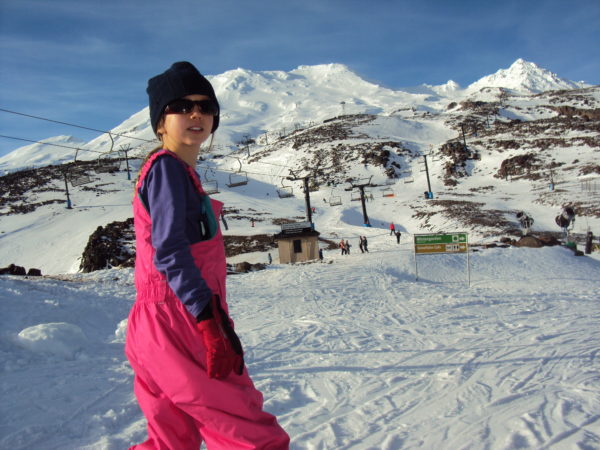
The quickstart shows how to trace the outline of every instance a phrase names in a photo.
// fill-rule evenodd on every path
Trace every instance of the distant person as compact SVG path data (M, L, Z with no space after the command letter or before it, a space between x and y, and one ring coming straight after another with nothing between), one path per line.
M271 265L272 263L272 258L271 253L268 253L268 264Z
M363 238L362 242L364 250L368 253L369 252L368 248L368 244L367 237L365 236L363 236Z
M125 352L135 374L134 392L147 421L148 440L132 449L198 449L204 443L208 449L225 448L289 448L289 438L274 416L264 411L262 394L255 388L244 365L242 346L229 316L226 298L226 263L223 239L218 220L224 204L206 195L195 168L202 144L212 137L219 124L220 108L211 83L189 62L179 62L148 81L150 124L161 144L143 162L136 184L133 205L136 242L135 283L137 294L128 319Z
M395 226L393 222L391 222L389 227L390 231L390 236L394 234L395 230Z
M349 255L350 253L351 244L350 244L348 240L345 241L346 254Z
M323 249L320 248L319 251L319 259L322 260L324 259L323 253Z
M363 241L363 237L361 236L359 236L359 248L362 254L363 253L364 253Z
M339 244L339 246L341 250L341 255L345 255L346 253L346 245L343 239L342 239Z
M396 231L395 234L397 240L397 244L400 244L401 234L401 232L400 231Z

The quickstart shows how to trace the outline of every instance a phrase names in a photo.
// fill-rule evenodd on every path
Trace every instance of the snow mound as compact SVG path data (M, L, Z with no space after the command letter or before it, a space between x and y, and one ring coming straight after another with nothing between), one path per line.
M62 322L58 323L50 323L40 324L26 328L18 333L18 343L23 347L33 352L62 357L66 359L73 359L76 353L82 349L87 339L80 327L67 323Z
M111 342L116 343L125 343L128 319L124 319L119 322L115 331L115 339Z

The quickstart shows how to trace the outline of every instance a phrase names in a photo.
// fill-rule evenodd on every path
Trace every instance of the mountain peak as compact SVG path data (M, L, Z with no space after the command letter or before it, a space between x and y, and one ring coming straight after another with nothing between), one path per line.
M469 86L468 90L479 90L485 87L501 87L529 93L537 93L550 90L575 89L588 86L584 83L579 83L566 79L562 78L546 69L540 67L536 64L519 58L507 69L500 69L495 73L482 78Z

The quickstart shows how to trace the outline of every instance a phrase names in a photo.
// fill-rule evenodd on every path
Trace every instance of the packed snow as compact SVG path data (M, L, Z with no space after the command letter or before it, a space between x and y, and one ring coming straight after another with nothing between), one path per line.
M562 247L537 249L501 248L481 250L470 254L470 287L465 255L419 255L417 282L411 238L404 236L400 245L383 229L368 230L369 253L360 253L356 240L349 256L326 250L323 262L299 265L271 265L267 270L228 277L229 300L238 331L245 346L247 365L257 387L264 393L266 410L276 415L291 436L293 449L388 449L411 448L452 449L575 448L600 448L600 301L600 260L576 255ZM145 421L132 392L133 375L123 353L126 316L134 298L131 269L38 278L3 277L0 281L2 386L0 449L121 449L145 439ZM348 227L347 232L365 234L365 230Z
M282 266L275 248L266 270L228 276L228 299L253 380L264 395L266 410L276 415L291 437L291 449L600 449L600 253L581 256L562 246L533 249L472 246L470 254L414 255L413 236L423 232L420 212L428 217L429 230L468 231L471 244L482 243L482 232L461 229L422 198L426 183L419 156L410 159L414 182L400 179L388 187L396 196L384 197L380 188L369 190L376 196L366 203L372 227L364 227L361 207L342 186L329 186L311 194L315 225L322 237L336 242L346 238L352 245L350 256L325 248L323 261ZM49 203L25 214L7 214L0 217L0 267L12 263L42 269L43 277L0 276L0 392L0 449L122 449L146 439L145 420L133 395L133 374L123 352L128 313L135 298L132 269L113 268L86 274L78 272L81 255L90 234L99 226L131 217L132 183L122 171L94 174L92 184L71 188L72 210L63 203ZM244 135L260 136L253 152L266 149L278 130L344 113L373 112L381 115L358 130L371 138L394 139L421 153L457 134L440 120L421 116L429 110L445 110L450 99L468 95L455 84L393 92L361 80L342 66L334 64L279 72L255 73L241 69L212 77L225 111L215 150L224 157L202 161L198 167L203 181L214 178L223 189L214 196L235 212L228 220L230 235L274 234L280 231L274 219L304 220L304 197L295 183L293 196L284 200L276 196L289 167L299 167L303 152L284 147L255 161L242 149L231 154L233 143ZM560 210L536 201L545 181L516 180L508 183L491 177L503 157L486 153L454 192L444 191L439 178L431 178L436 197L457 198L467 192L490 208L533 213L535 230L559 231L553 219ZM48 161L48 147L30 146L0 159L0 171L65 161L74 150L55 149ZM152 140L145 109L133 115L113 131ZM107 134L83 145L64 136L56 141L91 151L77 151L81 159L95 159L111 145ZM30 203L64 199L64 180L52 180L43 188L27 194ZM250 183L240 188L223 188L242 162ZM229 262L268 262L267 251L229 257ZM382 170L353 166L351 175L371 177L383 186ZM578 218L574 232L583 233L600 222L592 217ZM506 113L537 116L532 98L523 99L523 107ZM581 190L564 182L556 196L570 197ZM583 146L570 150L593 162L593 152ZM403 233L399 245L388 230L390 221ZM140 142L113 136L115 148ZM359 251L358 236L368 237L369 253ZM532 67L517 61L507 76ZM329 207L328 200L339 195L342 205ZM441 172L440 164L431 160L432 174ZM140 160L131 160L134 174ZM330 81L314 89L318 80Z

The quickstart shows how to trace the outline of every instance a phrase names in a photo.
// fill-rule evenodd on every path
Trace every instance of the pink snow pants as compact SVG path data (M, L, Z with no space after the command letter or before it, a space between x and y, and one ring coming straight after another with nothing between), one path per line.
M194 319L177 298L168 297L163 301L143 300L139 298L134 305L129 316L126 347L126 354L135 372L134 390L141 408L148 422L148 441L130 448L135 449L170 450L198 450L203 440L209 450L228 449L269 449L276 450L289 448L289 437L271 414L264 412L262 395L254 386L245 369L241 376L232 373L224 380L209 379L206 370L205 350L201 334L196 328Z

